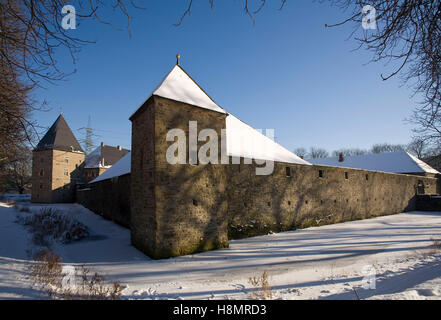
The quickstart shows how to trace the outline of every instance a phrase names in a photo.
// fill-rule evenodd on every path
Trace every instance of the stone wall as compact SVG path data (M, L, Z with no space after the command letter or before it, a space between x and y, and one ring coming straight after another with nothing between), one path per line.
M417 189L419 183L424 183L424 193L435 193L437 180L433 178L324 166L312 166L289 164L277 162L272 175L266 176L255 176L255 165L231 165L227 167L229 180L228 189L228 233L230 239L266 234L271 231L277 232L307 227L368 218L398 213L415 209Z
M32 183L31 202L37 202L50 203L52 200L52 150L44 150L42 151L33 151L32 166Z
M233 164L169 164L166 159L166 151L173 142L165 140L169 129L182 129L188 140L189 134L189 121L197 121L199 131L206 128L214 129L220 139L227 115L163 98L152 96L132 117L132 154L130 180L122 177L91 184L90 190L78 191L78 200L92 210L108 218L130 226L132 244L152 258L165 258L229 246L227 240L307 227L374 217L398 213L415 209L417 193L435 193L437 189L437 179L428 177L387 173L323 166L298 165L276 162L273 174L266 176L257 176L254 164ZM123 209L129 201L131 210ZM198 141L198 149L206 142Z
M85 207L94 212L127 228L130 228L130 190L131 178L130 174L120 176L110 179L100 181L90 184L86 189L80 189L76 191L76 201Z
M84 161L85 154L81 153L69 152L57 150L53 150L52 180L52 202L74 202L75 190L77 184L81 182L81 173L80 166Z
M417 197L416 206L416 210L425 211L435 211L440 212L441 210L441 196L437 195L432 195L429 194L425 195L418 195Z
M155 108L154 99L150 98L131 118L132 124L131 180L131 241L133 245L149 255L156 250L157 237L156 232L157 225L155 211L156 206L155 197L154 177L155 163L154 134L155 125L154 116Z
M31 201L36 202L50 203L59 202L74 202L74 193L76 184L81 181L80 165L84 162L84 153L69 152L56 150L33 151L32 179L32 196Z

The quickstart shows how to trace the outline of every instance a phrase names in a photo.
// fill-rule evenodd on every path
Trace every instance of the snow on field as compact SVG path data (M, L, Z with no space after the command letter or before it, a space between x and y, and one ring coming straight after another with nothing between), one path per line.
M269 275L269 281L274 299L413 299L439 299L441 295L441 249L433 247L437 240L441 240L441 213L411 212L365 220L312 228L232 241L229 248L164 260L152 260L130 245L130 231L106 220L77 204L58 204L51 205L89 226L90 238L64 245L56 243L53 248L62 257L64 264L79 265L86 264L89 268L102 274L110 281L120 281L125 287L122 297L130 299L248 299L253 286L249 283L249 277L260 276L266 270ZM3 204L0 208L0 299L19 298L27 299L44 298L44 294L33 288L25 269L29 261L26 251L31 247L27 231L15 221L17 214L33 214L18 211ZM369 270L375 273L375 289L363 289L362 284L374 285L366 280ZM27 204L33 212L38 212L43 205Z

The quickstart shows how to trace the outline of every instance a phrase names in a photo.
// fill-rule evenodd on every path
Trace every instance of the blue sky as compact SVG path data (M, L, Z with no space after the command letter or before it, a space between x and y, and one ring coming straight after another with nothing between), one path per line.
M256 17L255 26L243 11L242 1L216 1L213 11L206 0L195 1L192 11L180 27L174 26L185 9L186 1L178 0L144 1L145 10L132 10L132 35L95 22L82 23L74 30L70 30L72 35L97 41L81 49L76 66L77 72L64 81L35 91L36 98L48 101L52 111L33 115L40 125L50 127L62 108L63 113L76 136L81 139L84 133L78 130L86 125L90 114L96 141L130 148L131 124L128 118L150 94L174 65L176 52L181 54L181 65L220 106L254 127L262 129L275 128L276 141L291 150L297 147L323 147L330 151L346 147L369 148L373 143L409 143L412 126L402 121L410 115L417 101L411 98L411 91L397 78L382 82L379 74L391 71L391 66L369 63L372 54L364 50L350 51L358 46L355 41L348 38L353 25L325 29L326 25L341 21L347 15L328 4L309 0L290 0L282 11L278 11L279 1L271 1ZM126 24L125 17L106 9L101 15L123 28ZM57 60L66 71L72 70L71 60L61 52Z

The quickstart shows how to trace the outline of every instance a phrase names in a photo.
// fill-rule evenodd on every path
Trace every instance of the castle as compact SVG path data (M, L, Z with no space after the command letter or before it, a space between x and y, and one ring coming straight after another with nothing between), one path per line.
M396 173L322 164L313 164L298 157L269 138L246 124L215 103L187 73L177 64L148 98L130 117L132 124L132 151L84 187L75 191L75 200L98 214L130 228L132 244L152 258L157 259L228 247L229 240L295 229L398 213L415 209L417 194L434 194L438 192L437 172L423 169L416 174L412 172ZM74 148L67 152L78 155L78 163L83 155L82 150ZM257 174L263 167L271 167L270 174ZM208 156L209 162L200 161L200 154ZM187 150L180 155L179 145ZM221 151L214 154L214 145Z
M87 156L72 132L62 114L60 114L56 120L37 145L33 151L32 172L32 190L31 201L43 203L75 202L75 192L78 187L97 177L104 172L130 151L119 147L105 146L103 141L100 146Z

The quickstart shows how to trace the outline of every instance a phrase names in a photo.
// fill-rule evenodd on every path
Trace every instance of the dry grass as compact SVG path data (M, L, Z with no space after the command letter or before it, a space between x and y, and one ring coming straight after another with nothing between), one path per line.
M67 243L87 237L89 234L87 226L76 220L68 216L61 213L55 209L50 207L42 208L39 213L30 215L18 216L17 221L29 228L30 231L33 235L33 243L39 246L49 247L52 240L58 241L63 243ZM20 211L24 210L26 212L30 211L29 207L21 207Z
M10 206L15 206L16 204L17 203L13 200L6 200L6 202L5 203Z
M89 269L83 266L79 267L71 267L74 273L68 274L64 272L60 257L50 250L46 250L41 252L35 257L36 261L30 268L30 273L33 279L41 286L42 286L49 296L54 299L71 300L116 300L120 299L123 288L118 281L107 285L104 277L96 272L92 274Z
M431 241L433 241L433 245L432 243L433 248L439 251L440 249L441 251L441 241L440 239L436 239L432 238Z
M431 238L432 243L431 248L431 253L434 254L438 254L441 250L441 240L439 239L437 239Z
M250 298L253 299L272 299L272 293L271 288L269 284L268 274L265 270L262 275L257 277L250 277L248 281L251 285L255 287L255 290L250 294Z

